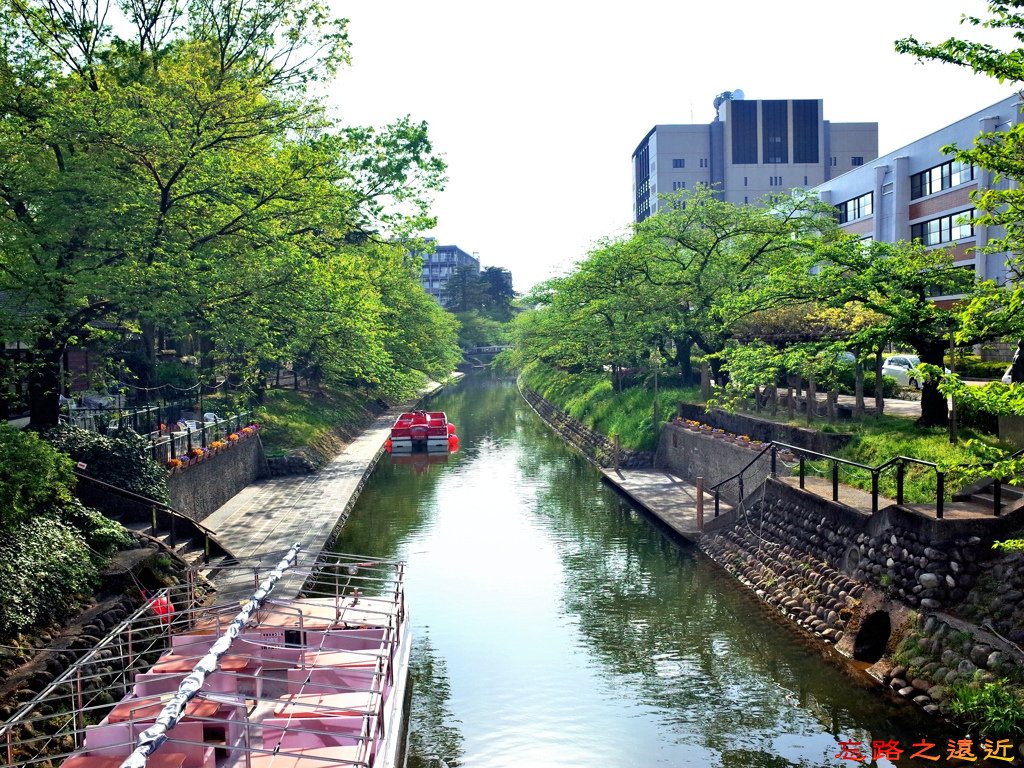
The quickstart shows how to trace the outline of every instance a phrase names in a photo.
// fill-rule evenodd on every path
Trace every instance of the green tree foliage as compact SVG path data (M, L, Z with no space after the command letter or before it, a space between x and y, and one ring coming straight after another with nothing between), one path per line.
M53 449L49 444L34 433L20 431L2 423L0 427L0 531L13 529L39 514L69 502L74 481L72 470L74 464L69 457Z
M149 360L139 371L143 387L151 382L157 331L201 337L216 352L212 360L243 378L254 378L260 360L279 360L285 335L297 329L289 316L325 320L320 329L352 344L344 351L333 344L309 345L317 364L358 378L361 371L382 369L381 342L360 345L359 339L386 333L373 309L381 294L372 283L374 248L360 246L408 233L427 224L427 196L443 182L443 163L433 156L425 125L403 118L382 130L339 125L312 94L311 86L325 81L347 60L348 43L343 22L332 20L322 3L202 0L123 4L128 24L104 25L105 3L90 0L65 10L51 4L7 1L0 19L0 135L6 150L0 164L0 235L6 245L0 265L0 325L6 338L30 342L35 357L29 380L33 424L41 427L56 423L59 362L65 348L94 338L101 323L136 333Z
M166 470L150 458L146 439L130 430L121 430L114 436L101 435L95 432L65 424L61 424L46 434L46 438L55 449L75 461L86 464L83 473L102 481L158 501L165 502L169 501Z
M94 586L97 572L90 553L77 530L51 516L38 516L0 536L0 591L6 598L0 602L0 637L7 638L28 627L63 619L74 609L76 598L90 591Z
M979 133L970 149L952 145L943 148L943 152L953 153L956 159L993 173L992 184L971 196L979 213L975 220L977 224L988 226L991 240L985 250L989 252L1008 251L1006 284L988 280L960 307L961 323L957 339L963 344L1007 336L1024 338L1024 263L1020 257L1024 247L1024 186L1019 182L1024 181L1024 125L1016 124L1006 130ZM896 41L896 51L912 55L923 61L937 61L960 66L1018 87L1024 82L1024 47L1002 50L994 45L952 37L940 43L924 43L912 36ZM1024 41L1024 5L1018 0L988 0L988 18L964 14L962 22L974 28L1008 31L1017 43ZM1013 184L996 184L1001 178L1017 182ZM1003 227L1001 237L995 227Z

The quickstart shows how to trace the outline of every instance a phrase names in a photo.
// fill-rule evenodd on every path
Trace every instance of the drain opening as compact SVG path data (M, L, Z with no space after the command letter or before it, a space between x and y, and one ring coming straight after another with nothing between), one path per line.
M865 618L854 640L853 659L871 663L878 661L884 654L891 632L891 624L888 612L884 611L876 611Z

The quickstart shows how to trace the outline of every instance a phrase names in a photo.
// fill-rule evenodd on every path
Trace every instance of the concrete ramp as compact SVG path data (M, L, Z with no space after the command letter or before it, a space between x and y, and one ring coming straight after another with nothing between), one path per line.
M652 469L603 469L602 473L607 481L679 536L693 543L698 542L702 534L698 527L697 514L697 495L695 485L664 470ZM705 493L704 506L704 521L707 528L714 517L714 501L711 495ZM724 502L720 504L720 516L732 511L732 507Z

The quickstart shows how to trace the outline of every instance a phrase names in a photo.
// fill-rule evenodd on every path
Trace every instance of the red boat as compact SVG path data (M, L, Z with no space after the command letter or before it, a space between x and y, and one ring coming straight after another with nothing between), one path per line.
M386 444L388 452L407 453L418 450L427 451L456 451L458 447L458 438L455 432L455 425L449 422L444 412L415 411L403 413L399 416L391 430L390 436Z

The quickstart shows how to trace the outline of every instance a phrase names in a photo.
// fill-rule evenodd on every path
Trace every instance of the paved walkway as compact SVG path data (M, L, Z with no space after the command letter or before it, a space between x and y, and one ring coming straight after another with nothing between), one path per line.
M694 543L698 541L702 534L697 521L697 499L696 488L693 484L674 475L665 470L635 469L601 469L606 480L682 538ZM714 513L714 497L706 493L704 507L705 530L713 525ZM732 510L730 505L721 503L720 515Z
M272 478L250 485L202 521L226 548L240 558L275 563L295 543L301 543L300 564L308 567L329 544L343 525L361 490L383 452L384 443L397 416L412 405L407 403L384 412L336 457L318 472L309 475ZM236 570L212 575L221 600L241 599L251 594L255 579ZM295 595L301 588L305 577L299 573L283 578L276 590L277 594ZM435 384L419 393L419 401L441 389L441 385Z

